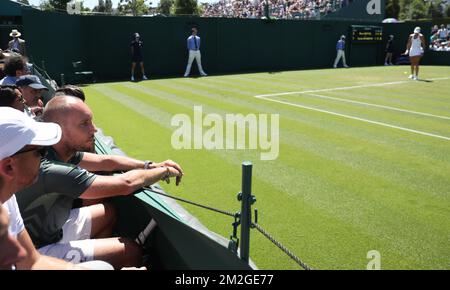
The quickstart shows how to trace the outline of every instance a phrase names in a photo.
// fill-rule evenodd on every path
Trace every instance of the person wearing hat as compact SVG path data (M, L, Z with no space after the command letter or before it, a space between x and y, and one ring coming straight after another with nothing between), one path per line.
M23 56L26 56L25 40L24 40L20 38L21 34L17 29L13 29L9 35L14 39L8 42L8 49L12 51L15 51L19 53Z
M420 60L424 53L424 49L426 44L424 36L420 33L421 31L421 27L417 27L414 29L414 33L410 34L408 38L407 46L406 50L404 54L409 55L411 67L411 74L409 78L414 80L418 80L419 66Z
M336 45L337 56L336 56L333 67L336 68L338 63L342 57L343 62L343 66L348 69L348 65L346 64L345 51L345 35L341 35L341 36Z
M23 222L14 193L32 184L37 179L41 160L46 150L45 146L49 146L59 142L62 134L60 126L54 123L40 123L36 122L18 110L7 107L0 107L0 205L2 209L2 225L9 219L7 231L0 232L2 238L0 244L0 264L2 268L15 269L86 269L58 259L41 255L34 246Z
M42 84L39 78L35 75L24 75L19 77L16 81L16 85L21 92L27 106L30 108L31 112L30 116L32 117L37 116L41 114L44 106L42 99L42 94L43 90L48 91L48 88Z
M134 33L134 38L131 43L131 54L132 58L131 75L131 81L135 81L135 77L134 75L136 63L140 64L141 71L143 80L147 80L148 79L145 73L143 61L143 56L142 52L143 42L140 38L140 36L138 32Z
M117 212L114 205L107 201L88 206L73 208L73 202L80 197L84 202L118 196L131 195L137 190L159 181L174 177L177 185L181 182L183 173L179 165L170 160L159 163L148 161L143 161L121 156L103 155L93 154L95 145L94 138L97 130L92 122L93 114L89 107L79 98L68 96L58 96L51 99L46 105L43 116L43 120L60 124L63 136L58 144L51 146L49 153L41 165L41 173L35 183L17 194L17 200L26 226L34 243L38 248L40 253L64 259L87 261L95 257L110 263L116 268L135 266L142 266L142 240L136 241L129 238L119 237L113 234L117 218ZM112 172L115 171L126 171L117 175L99 175L91 172ZM77 250L77 256L73 257L73 250Z

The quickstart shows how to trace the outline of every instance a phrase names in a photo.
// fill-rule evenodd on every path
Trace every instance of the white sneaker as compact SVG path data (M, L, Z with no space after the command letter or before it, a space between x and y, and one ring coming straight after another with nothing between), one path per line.
M188 75L186 74L184 74L184 77L188 77Z
M143 75L143 80L148 80L147 76L145 75Z
M207 74L206 73L202 73L201 76L207 76Z
M418 80L418 76L415 76L414 74L413 79L414 80Z
M414 75L411 74L411 76L410 74L408 78L410 79L414 79Z
M384 63L384 66L388 66L389 64L388 63Z
M131 76L131 81L135 81L135 80L134 76Z
M337 68L337 66L333 66L333 68Z
M344 65L345 68L349 68L349 66L348 65Z

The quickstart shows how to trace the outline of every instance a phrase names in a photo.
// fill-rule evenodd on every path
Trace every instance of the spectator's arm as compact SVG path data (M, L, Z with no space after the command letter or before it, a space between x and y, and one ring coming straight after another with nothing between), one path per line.
M165 180L171 177L176 177L176 184L178 185L181 180L182 173L172 167L160 167L149 170L142 170L138 169L129 171L123 174L112 176L97 176L92 183L80 197L83 199L96 199L124 195L128 195L143 187L148 186L160 180Z
M137 160L132 158L116 155L101 155L85 152L84 151L82 159L78 165L86 170L95 172L100 171L105 171L109 172L114 171L128 171L134 169L144 169L144 161Z
M117 171L127 171L135 169L144 169L145 163L146 162L124 156L116 155L101 155L85 152L84 151L82 159L78 165L83 168L89 171L93 172L104 171L108 172ZM174 168L183 174L182 168L175 162L171 160L167 160L159 163L155 162L149 165L149 169L165 166L172 167Z

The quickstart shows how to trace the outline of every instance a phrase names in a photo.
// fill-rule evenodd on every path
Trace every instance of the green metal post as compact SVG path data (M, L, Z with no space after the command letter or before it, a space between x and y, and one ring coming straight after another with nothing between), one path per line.
M250 240L251 218L251 206L255 200L251 193L252 166L252 162L243 162L242 167L243 170L242 175L242 191L239 196L241 201L241 237L240 241L241 245L240 250L240 255L241 259L248 263L249 259L249 248Z

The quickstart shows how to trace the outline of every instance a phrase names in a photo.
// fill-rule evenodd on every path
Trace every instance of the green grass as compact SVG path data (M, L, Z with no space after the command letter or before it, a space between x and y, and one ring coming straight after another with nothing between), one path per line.
M165 190L171 194L230 211L241 210L235 194L240 191L242 160L253 161L253 193L257 199L255 206L259 212L259 224L311 266L318 269L365 269L368 262L367 252L373 250L380 251L382 269L450 269L450 140L425 135L317 111L323 110L450 138L450 67L421 67L421 78L433 81L408 81L409 68L405 66L388 67L314 70L220 76L153 80L137 83L128 82L91 85L85 88L89 105L94 110L95 122L131 157L160 161L170 158L180 163L186 173L181 186L165 185ZM173 150L170 137L176 128L169 125L173 115L181 113L193 116L193 105L203 105L203 113L280 114L280 155L274 161L261 161L258 150ZM254 229L251 236L251 257L260 269L299 269L297 265ZM309 107L315 110L254 98L255 95L346 87L390 82L402 82L390 85L316 92L320 95L447 117L447 119L317 97L309 94L295 94L269 97L270 99ZM210 229L226 237L230 237L232 219L206 210L182 204L186 208Z

